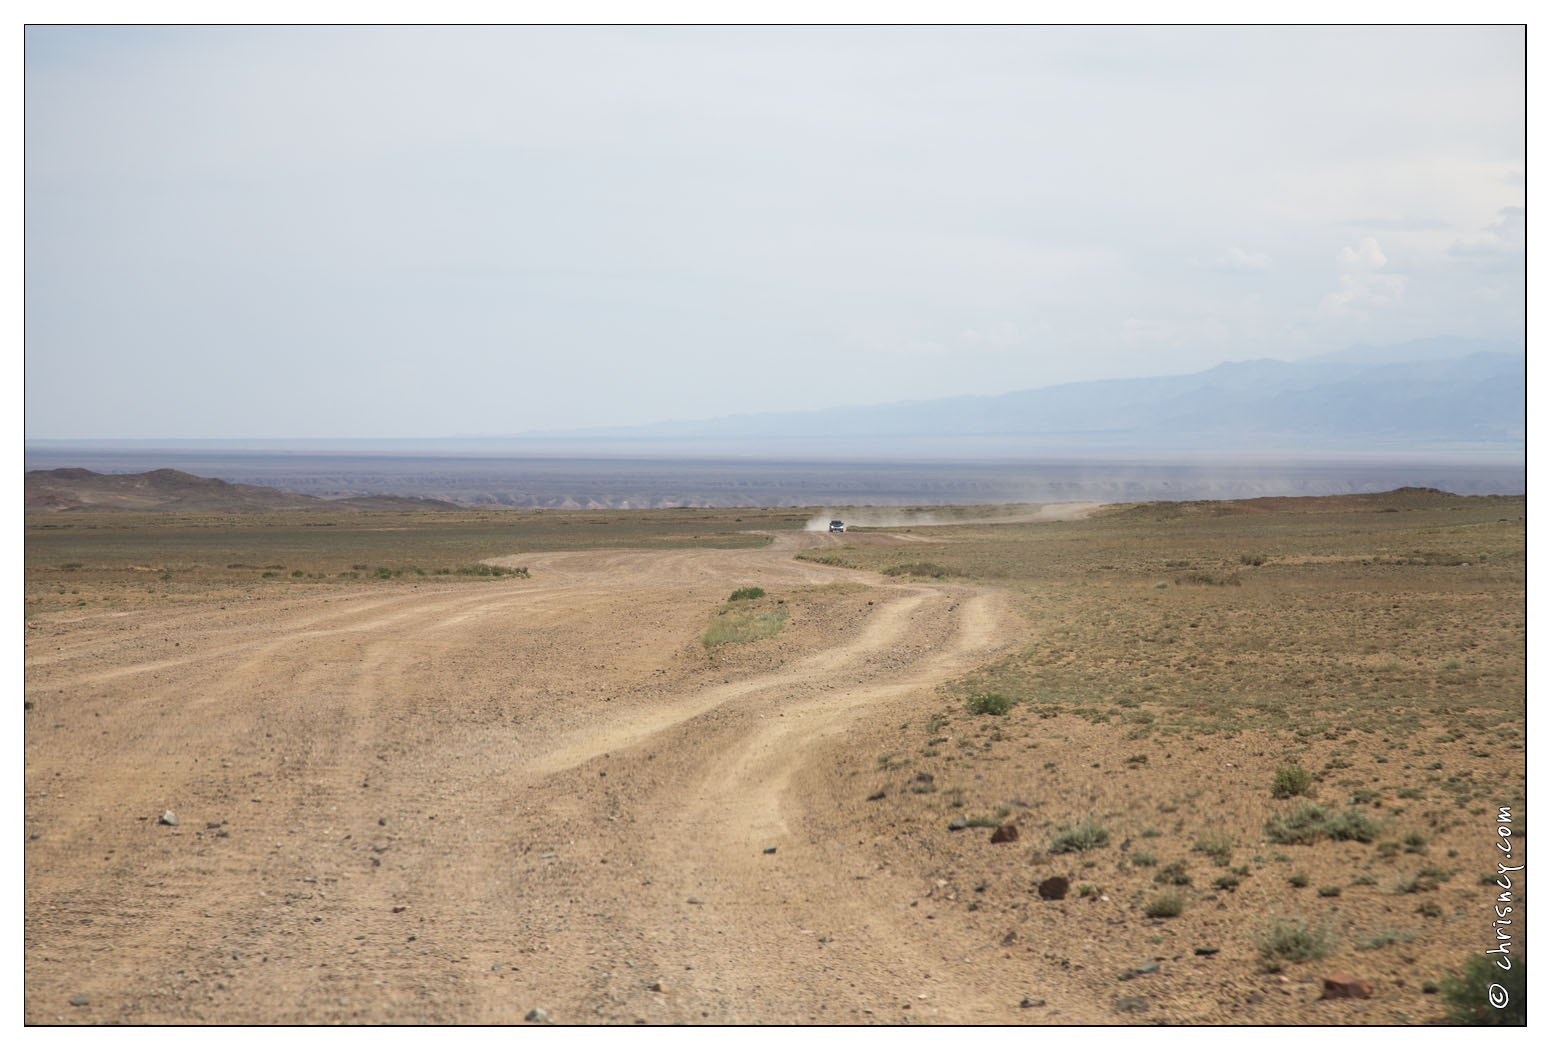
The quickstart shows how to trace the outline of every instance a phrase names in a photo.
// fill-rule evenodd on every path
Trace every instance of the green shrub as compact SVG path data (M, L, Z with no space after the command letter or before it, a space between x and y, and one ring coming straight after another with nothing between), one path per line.
M1164 918L1177 917L1183 912L1186 902L1183 894L1176 891L1159 894L1144 905L1144 914L1151 918Z
M1310 845L1323 838L1369 842L1376 836L1379 827L1376 821L1354 809L1337 814L1315 803L1305 801L1289 812L1269 819L1265 827L1266 836L1275 843Z
M999 693L984 693L969 697L967 703L968 708L971 713L979 715L986 714L1000 716L1007 714L1013 703L1009 698Z
M1149 867L1156 866L1158 862L1157 856L1151 853L1139 851L1132 854L1131 862L1138 867Z
M1273 782L1273 797L1278 798L1286 798L1307 795L1314 782L1313 775L1296 762L1278 767Z
M1466 961L1463 974L1454 971L1441 982L1441 990L1448 1018L1455 1023L1465 1025L1525 1025L1527 990L1525 960L1518 954L1488 957L1484 954L1474 954ZM1511 965L1506 971L1497 964L1499 958Z
M1053 854L1080 852L1107 845L1110 838L1109 830L1100 824L1090 816L1083 819L1075 825L1062 825L1053 836L1048 849Z
M1291 921L1276 919L1258 932L1255 939L1256 948L1268 970L1279 970L1282 962L1306 962L1323 958L1331 953L1334 947L1334 936L1327 927L1310 927L1301 919Z
M1176 860L1162 867L1154 877L1154 882L1179 886L1187 885L1192 882L1192 877L1186 872L1186 863L1182 860Z
M762 588L755 586L749 586L737 589L731 595L729 601L736 601L754 599L764 597L766 593Z
M1304 888L1310 883L1307 873L1297 872L1288 876L1287 880L1290 885L1296 888Z
M1339 885L1328 885L1318 888L1317 893L1319 897L1331 898L1340 896L1342 889Z
M1213 882L1213 886L1220 890L1231 891L1235 891L1238 887L1241 879L1236 875L1226 873L1217 877Z

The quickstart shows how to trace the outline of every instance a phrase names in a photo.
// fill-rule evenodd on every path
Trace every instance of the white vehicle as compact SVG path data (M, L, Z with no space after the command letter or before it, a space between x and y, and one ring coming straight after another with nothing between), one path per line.
M842 533L845 532L845 525L842 520L832 520L829 524L829 532L833 533L838 532Z

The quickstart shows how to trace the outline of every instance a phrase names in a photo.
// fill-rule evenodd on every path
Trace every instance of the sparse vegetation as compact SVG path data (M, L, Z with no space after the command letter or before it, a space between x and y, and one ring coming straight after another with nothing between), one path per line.
M1004 716L1011 710L1012 702L1008 697L999 693L984 693L968 697L967 706L971 714Z
M1334 950L1335 937L1327 927L1307 925L1301 918L1293 920L1275 919L1259 931L1255 938L1255 945L1267 970L1279 970L1284 962L1300 963L1324 958Z
M747 586L735 590L730 596L729 601L738 601L756 599L764 597L766 593L763 588L755 586Z
M1378 832L1378 825L1374 820L1354 809L1338 813L1311 802L1304 802L1288 812L1268 819L1265 826L1265 835L1274 843L1310 845L1324 838L1340 841L1353 840L1360 842L1371 842Z
M1089 815L1074 825L1064 825L1059 828L1050 841L1049 852L1053 854L1080 852L1105 846L1110 840L1110 831Z

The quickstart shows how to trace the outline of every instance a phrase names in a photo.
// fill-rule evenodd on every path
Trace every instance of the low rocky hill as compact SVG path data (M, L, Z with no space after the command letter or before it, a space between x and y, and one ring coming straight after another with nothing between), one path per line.
M391 496L365 496L331 500L283 491L271 487L237 484L169 469L132 474L101 474L81 468L28 471L25 476L25 509L31 511L172 511L199 512L329 510L457 509L457 505L445 501Z

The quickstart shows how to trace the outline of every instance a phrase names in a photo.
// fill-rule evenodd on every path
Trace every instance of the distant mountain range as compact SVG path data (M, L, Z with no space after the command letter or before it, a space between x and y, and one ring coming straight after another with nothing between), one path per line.
M25 509L36 511L174 511L209 512L306 510L364 510L455 509L457 505L444 501L390 496L357 497L329 500L263 486L236 484L165 468L136 474L102 474L79 468L28 471L25 475Z
M702 440L873 439L985 439L1004 446L1010 438L1049 451L1257 449L1268 450L1416 451L1464 447L1522 451L1525 437L1525 356L1522 344L1442 337L1383 347L1361 346L1294 362L1266 359L1227 363L1189 375L1071 383L993 396L972 396L805 412L736 416L713 420L569 432L565 437L581 439Z

